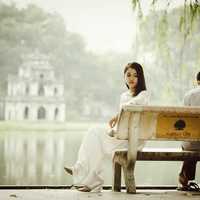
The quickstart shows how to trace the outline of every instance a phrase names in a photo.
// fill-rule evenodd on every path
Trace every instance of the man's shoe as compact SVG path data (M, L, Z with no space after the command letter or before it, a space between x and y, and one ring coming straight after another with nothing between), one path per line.
M73 172L71 167L64 167L64 169L68 174L73 175Z
M200 192L200 188L198 184L194 182L188 182L190 183L186 186L181 187L177 188L177 190L182 191L199 192L198 193Z

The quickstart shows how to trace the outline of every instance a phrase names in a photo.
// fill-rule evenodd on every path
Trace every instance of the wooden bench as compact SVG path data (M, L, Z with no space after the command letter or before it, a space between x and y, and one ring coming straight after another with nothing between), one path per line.
M113 191L121 191L121 168L123 169L125 182L127 193L136 193L136 188L134 175L134 171L136 160L174 161L195 160L200 161L200 152L196 151L184 151L180 148L179 150L175 149L149 149L147 150L140 148L140 144L147 140L153 140L192 141L200 141L200 107L172 107L150 106L124 106L121 110L117 126L115 137L119 139L128 139L128 150L123 150L115 151L113 158L113 170L114 174L113 179Z

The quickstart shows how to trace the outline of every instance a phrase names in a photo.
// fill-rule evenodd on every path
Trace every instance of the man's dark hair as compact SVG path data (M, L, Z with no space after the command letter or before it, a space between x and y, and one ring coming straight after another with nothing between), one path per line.
M200 81L200 72L198 72L196 79L197 77L197 81Z

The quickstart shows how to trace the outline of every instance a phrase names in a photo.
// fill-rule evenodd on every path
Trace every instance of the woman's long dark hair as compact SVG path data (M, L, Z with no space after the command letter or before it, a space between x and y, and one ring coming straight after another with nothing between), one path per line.
M142 66L138 63L134 62L132 63L128 63L125 68L124 71L124 76L125 74L129 68L137 70L136 71L138 79L138 82L136 86L135 96L137 96L141 91L146 90L146 85L144 75ZM126 85L129 90L129 87L126 83Z

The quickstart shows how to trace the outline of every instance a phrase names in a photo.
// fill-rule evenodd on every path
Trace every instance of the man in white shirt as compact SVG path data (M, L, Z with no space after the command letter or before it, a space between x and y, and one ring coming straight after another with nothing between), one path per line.
M195 175L196 167L197 162L192 160L188 161L184 161L181 172L180 171L179 177L179 181L182 185L184 189L185 187L187 190L188 184L188 182L195 179ZM200 106L200 73L199 71L196 78L197 80L197 85L199 85L195 88L186 93L185 97L184 98L184 105L187 106ZM183 149L185 150L189 150L200 151L200 142L184 142L182 146Z

